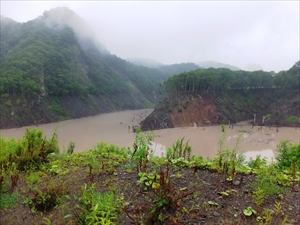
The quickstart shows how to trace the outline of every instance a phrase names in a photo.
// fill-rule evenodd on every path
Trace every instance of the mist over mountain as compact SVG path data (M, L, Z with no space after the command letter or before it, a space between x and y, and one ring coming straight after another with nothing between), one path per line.
M172 74L163 72L158 69L135 65L112 54L97 40L93 31L84 20L67 8L61 7L46 11L36 19L23 23L16 22L1 15L1 69L0 80L1 108L0 123L1 127L12 127L51 122L66 119L94 115L98 113L129 109L136 109L152 107L162 98L164 91L162 84ZM181 71L176 68L176 72Z
M196 64L203 68L227 68L231 70L241 70L241 69L237 67L232 65L226 64L220 62L212 61L202 61L204 62L199 62Z
M170 76L175 74L179 74L181 73L190 71L195 70L200 68L199 66L194 63L181 63L177 64L165 65L159 67L158 69L164 73Z
M93 31L85 21L70 9L63 7L59 7L45 12L36 19L23 23L19 23L1 15L1 63L0 86L1 103L0 108L0 128L13 127L52 122L67 119L93 115L100 113L129 109L137 109L153 107L167 95L163 84L170 76L199 69L205 64L183 63L168 65L164 65L153 60L125 60L111 53L96 37ZM205 65L211 67L225 67L233 70L239 68L229 65L214 62Z
M44 21L44 22L50 29L61 30L67 27L72 28L82 46L88 48L88 45L93 43L98 49L101 53L105 54L110 53L105 47L96 37L94 30L89 26L84 19L79 16L73 11L66 7L59 7L43 12L43 16L38 17Z
M162 66L165 65L157 61L152 59L140 58L127 58L126 60L136 65L143 66L150 68L157 68Z

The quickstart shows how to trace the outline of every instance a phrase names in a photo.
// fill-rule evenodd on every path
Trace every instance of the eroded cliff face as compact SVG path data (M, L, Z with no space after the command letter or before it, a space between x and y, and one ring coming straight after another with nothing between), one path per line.
M194 126L201 126L211 124L218 124L218 113L216 105L213 100L213 96L208 95L194 94L175 94L168 97L156 107L154 111L141 123L142 130L151 130L169 128L177 127Z
M177 127L205 126L210 125L234 123L247 120L253 122L254 113L256 116L256 124L261 126L264 117L263 125L270 126L298 126L299 124L297 119L300 115L300 97L292 91L264 89L266 90L240 91L231 91L216 93L178 93L170 95L163 101L157 105L154 111L140 124L143 131Z
M218 122L218 117L215 103L213 101L213 97L209 96L193 95L189 95L182 99L169 115L175 127L190 126L200 126L210 124L214 124Z

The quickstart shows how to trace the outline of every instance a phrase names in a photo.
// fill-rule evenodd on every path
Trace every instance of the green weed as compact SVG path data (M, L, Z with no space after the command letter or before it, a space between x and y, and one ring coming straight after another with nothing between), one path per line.
M95 182L89 188L86 183L82 188L82 195L79 199L80 205L77 206L80 211L76 216L78 220L80 225L91 224L115 224L114 222L117 217L120 213L123 205L123 199L116 196L114 192L110 191L110 192L103 193L95 192Z
M38 174L39 173L31 173L26 179L26 181L28 185L32 185L37 183L40 182L41 179L40 178Z
M0 196L0 208L1 210L5 210L10 208L14 208L15 207L17 202L20 195L19 192L15 192L11 194L7 193L2 193L1 191Z

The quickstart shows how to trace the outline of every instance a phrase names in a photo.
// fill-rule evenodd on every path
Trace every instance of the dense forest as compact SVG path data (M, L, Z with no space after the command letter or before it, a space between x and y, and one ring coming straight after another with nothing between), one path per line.
M228 90L264 88L282 88L295 89L299 88L299 61L291 69L277 73L273 72L257 71L251 72L240 70L230 70L228 65L222 64L228 68L211 68L205 69L194 63L185 63L169 65L160 64L151 68L144 65L137 65L123 59L111 53L99 42L86 22L72 11L63 7L46 11L36 19L23 23L19 23L8 18L1 16L1 43L0 104L0 128L32 125L38 121L44 123L67 119L93 115L100 113L129 109L136 109L153 107L165 97L167 93L202 91L206 92Z
M250 89L273 88L279 88L298 89L299 87L300 76L299 73L300 61L298 61L289 70L285 71L281 71L277 73L273 72L257 71L250 72L241 70L235 71L225 68L218 68L200 69L188 72L185 72L168 78L164 84L168 92L186 91L190 92L197 91L219 91L237 89Z
M169 76L198 68L193 64L180 64L164 66L163 69L158 69L135 65L112 54L99 42L84 20L67 8L55 8L32 20L25 23L19 23L8 18L1 16L1 72L0 76L1 114L1 127L29 125L35 121L51 122L57 120L91 115L103 112L118 110L152 107L162 98L165 92L162 84ZM67 103L71 98L73 102L73 108L66 108ZM75 112L79 107L86 111L79 114ZM45 116L45 112L52 114ZM28 116L32 117L28 122ZM16 121L11 125L10 121Z
M51 21L56 8L34 20L24 23L18 23L8 18L1 17L1 66L2 72L0 77L1 93L15 95L15 94L34 96L45 93L51 96L55 96L74 95L79 96L91 94L96 95L110 95L120 93L128 93L132 91L132 86L136 87L146 95L158 90L160 85L168 76L185 71L196 69L194 65L182 65L166 66L162 69L168 71L166 72L156 69L152 69L142 66L136 66L98 47L97 43L90 37L82 37L75 32L68 24L59 24L63 22ZM76 17L72 11L68 10L66 17ZM48 24L50 19L51 25Z
M22 24L17 23L4 18L1 28L1 57L2 71L0 79L1 89L2 93L15 95L17 94L35 96L44 92L51 96L55 96L74 95L79 96L91 94L108 95L119 93L130 92L130 83L138 86L140 90L155 90L153 84L157 84L163 80L157 80L158 76L163 78L163 74L158 71L138 68L117 57L110 54L104 54L99 51L92 41L86 39L85 46L81 45L72 28L66 26L58 29L50 28L45 25L46 15L42 16L44 17ZM152 76L148 76L150 72ZM130 74L131 76L124 76Z

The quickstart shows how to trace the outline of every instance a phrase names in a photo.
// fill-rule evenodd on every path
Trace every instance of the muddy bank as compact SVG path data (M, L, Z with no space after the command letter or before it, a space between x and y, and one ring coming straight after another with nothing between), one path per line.
M277 90L267 89L265 90L249 90L251 91L238 90L215 93L179 93L171 94L155 107L155 110L142 122L141 127L143 131L154 130L178 127L197 127L221 124L234 124L243 121L250 121L253 123L255 114L255 125L261 125L275 127L279 126L292 127L296 127L300 126L300 96L295 91Z

